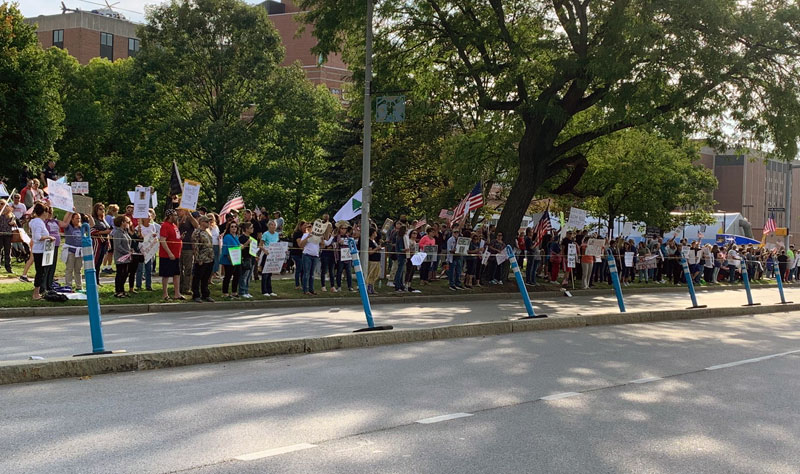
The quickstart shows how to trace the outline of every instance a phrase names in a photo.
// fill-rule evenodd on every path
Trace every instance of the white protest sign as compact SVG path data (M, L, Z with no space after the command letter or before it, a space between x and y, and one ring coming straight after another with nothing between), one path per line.
M48 185L48 194L51 206L68 212L73 212L74 206L72 195L72 188L67 184L47 179Z
M438 260L438 245L425 245L423 249L426 255L425 262L433 262Z
M586 211L581 209L572 207L570 210L569 218L567 223L567 227L572 228L579 229L583 229L585 225L586 217Z
M311 234L308 238L310 243L319 243L322 239L322 237L327 229L327 225L322 220L318 219L314 221L312 228Z
M199 182L189 180L185 180L179 208L194 212L196 210L199 197L199 192L201 185Z
M498 266L507 260L508 260L508 256L506 252L502 251L496 254L496 259Z
M567 263L567 268L575 268L576 264L577 256L577 245L573 243L568 244Z
M623 226L623 228L622 232L623 236L630 236L633 232L633 223L631 222L625 222Z
M89 194L89 182L72 182L70 184L73 194Z
M343 261L352 261L352 254L350 253L350 249L347 247L343 248L340 248L340 260Z
M632 252L625 252L624 259L624 263L625 267L633 267L634 265L634 253Z
M258 243L254 238L250 237L249 240L249 252L251 256L256 257L258 254Z
M151 234L146 235L140 245L140 251L143 255L145 263L149 262L154 259L158 251L160 244L158 235L154 233L149 233Z
M263 269L262 273L274 273L279 274L286 259L288 251L289 242L274 242L269 244L267 250L268 252Z
M467 255L469 247L470 241L471 239L468 237L459 237L457 240L455 252L453 252L457 255Z
M52 240L48 240L44 242L44 250L42 258L42 266L48 266L52 265L54 260L55 242Z
M21 241L30 246L31 244L31 239L23 228L19 227L18 226L17 230L19 234Z
M487 250L482 254L482 258L481 261L482 265L487 265L488 263L489 258L491 257L491 253Z
M145 187L137 187L133 193L133 199L132 201L134 206L133 217L136 219L149 218L150 193L150 189Z
M602 239L589 239L586 250L586 255L598 257L602 256L602 249L606 242Z
M414 266L419 266L424 262L427 255L425 252L419 252L412 256L411 261Z

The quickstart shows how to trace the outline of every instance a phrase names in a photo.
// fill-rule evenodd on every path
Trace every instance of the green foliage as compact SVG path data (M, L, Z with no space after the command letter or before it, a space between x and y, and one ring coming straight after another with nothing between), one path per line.
M58 78L56 71L49 65L46 54L39 46L34 25L25 24L16 3L1 2L0 7L0 174L14 178L24 163L31 163L36 170L48 159L53 156L53 145L62 132L63 115L55 85Z

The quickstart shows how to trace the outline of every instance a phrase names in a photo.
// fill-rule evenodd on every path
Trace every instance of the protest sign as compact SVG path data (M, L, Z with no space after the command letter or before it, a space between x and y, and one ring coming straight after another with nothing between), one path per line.
M148 218L150 217L149 213L150 197L150 189L145 187L137 187L133 193L133 204L134 206L133 217L137 219Z
M623 226L622 233L623 236L630 236L633 232L633 223L631 222L625 222Z
M446 209L441 209L439 216L439 218L448 220L448 221L452 219L454 215L454 211L453 211Z
M506 252L504 251L498 252L500 253L495 254L497 263L499 265L508 260L508 256Z
M413 265L418 267L419 266L424 262L427 255L425 252L419 252L412 256L411 261Z
M159 236L155 233L151 233L145 236L140 244L140 252L142 253L145 263L149 262L154 259L158 251L160 244L159 240Z
M388 235L394 225L394 221L391 219L387 218L384 223L382 227L381 231L384 235Z
M267 249L268 253L263 269L263 273L269 273L278 274L281 272L284 261L285 262L288 251L289 243L287 242L274 242L269 244Z
M569 219L567 223L567 227L578 229L583 229L585 225L586 217L586 211L584 210L572 207L570 211Z
M577 245L572 243L568 244L567 263L567 268L575 268L576 264L577 256Z
M72 182L70 184L73 194L84 194L84 195L89 193L89 182Z
M602 249L605 244L604 239L589 239L586 250L586 255L598 257L602 257Z
M30 246L31 244L31 239L27 233L22 227L17 227L16 231L19 235L21 241Z
M438 245L426 245L423 249L426 254L425 262L431 262L438 261Z
M42 258L42 266L48 266L52 265L54 260L55 242L54 240L45 240L44 243L44 250Z
M93 206L93 200L91 197L79 195L73 195L73 200L75 211L76 213L91 215Z
M256 257L258 254L258 243L254 238L250 237L249 238L249 253L252 257Z
M128 196L131 203L134 203L135 199L135 192L133 191L127 191Z
M634 253L632 252L625 252L624 259L624 263L625 267L633 267L634 265Z
M195 212L199 198L199 191L201 186L199 182L189 180L185 180L179 208ZM148 201L150 200L148 196Z
M229 247L229 255L231 260L231 264L235 266L241 265L242 253L242 249L239 245L235 247Z
M48 179L47 178L49 200L52 207L69 212L73 212L74 209L74 205L72 193L72 189L69 185Z
M470 239L469 237L459 237L457 240L455 252L453 252L457 255L467 255L469 247Z
M158 201L157 195L157 191L153 191L151 198L152 206L155 209L157 207Z
M487 265L488 263L489 258L491 257L491 253L487 250L482 254L481 260L481 264L483 265Z
M350 251L349 247L342 247L344 248L340 248L340 260L343 261L352 261L352 255Z
M644 270L653 269L657 268L658 264L657 257L659 257L655 255L651 255L640 259L636 262L635 267L636 270Z

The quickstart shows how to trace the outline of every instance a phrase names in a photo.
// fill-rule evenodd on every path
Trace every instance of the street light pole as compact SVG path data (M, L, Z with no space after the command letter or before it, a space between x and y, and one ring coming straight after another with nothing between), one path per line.
M371 149L371 88L372 66L372 49L373 33L372 29L373 15L373 0L366 0L367 4L366 21L365 64L365 76L363 146L362 175L362 204L361 227L361 258L362 265L368 265L369 233L370 229L369 215L371 200L370 171Z

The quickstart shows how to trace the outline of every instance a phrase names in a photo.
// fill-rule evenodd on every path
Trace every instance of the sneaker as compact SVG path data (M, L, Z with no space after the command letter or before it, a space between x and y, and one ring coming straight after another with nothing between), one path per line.
M332 286L331 291L335 293L340 291L341 290L335 287L333 287Z
M558 284L558 282L553 280L552 281L551 279L550 284Z
M323 286L322 288L321 286L321 291L323 292L327 292L327 290L325 286Z
M210 297L205 297L207 298L203 298L203 301L208 302L215 302L215 300Z
M351 292L355 292L356 290L353 288L349 288L350 293Z
M272 297L276 297L279 296L275 293L270 293L270 296Z
M456 285L458 286L455 286L456 290L464 290L466 289L462 286L460 285Z
M421 291L416 289L412 289L411 292L412 293L422 293Z
M242 295L239 296L246 299L251 299L253 298L252 295L248 294L244 294Z
M499 285L503 285L505 283L501 280L499 281L498 282Z
M449 289L452 291L456 291L456 287L452 286L449 286Z
M393 282L391 281L387 283L388 288L389 287L393 287L395 286Z
M268 297L272 294L269 293L263 293L262 296Z
M26 275L21 275L18 279L22 282L24 282L29 283L30 281Z
M194 298L193 297L191 301L195 303L200 303L202 302L201 298L197 297Z

